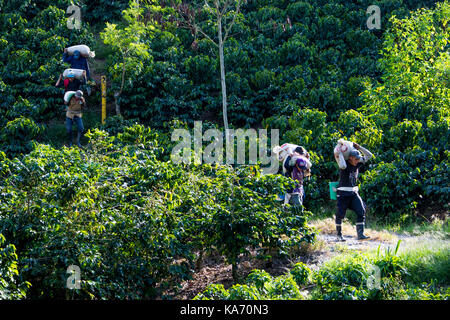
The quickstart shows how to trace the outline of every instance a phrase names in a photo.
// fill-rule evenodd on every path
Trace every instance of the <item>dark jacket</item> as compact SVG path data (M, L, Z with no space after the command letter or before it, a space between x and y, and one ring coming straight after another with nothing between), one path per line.
M87 79L90 79L90 71L88 63L86 58L80 55L79 59L75 59L73 55L71 56L66 53L63 53L63 62L66 62L71 64L71 68L74 69L79 69L86 70L86 73Z

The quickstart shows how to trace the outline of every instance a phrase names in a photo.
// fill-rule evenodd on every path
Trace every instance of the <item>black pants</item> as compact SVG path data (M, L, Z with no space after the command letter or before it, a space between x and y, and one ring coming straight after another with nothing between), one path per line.
M358 193L350 195L340 195L338 190L337 203L337 210L336 217L335 221L336 225L341 225L342 221L345 217L347 209L353 210L357 215L357 224L364 224L365 220L365 214L366 210L365 205Z

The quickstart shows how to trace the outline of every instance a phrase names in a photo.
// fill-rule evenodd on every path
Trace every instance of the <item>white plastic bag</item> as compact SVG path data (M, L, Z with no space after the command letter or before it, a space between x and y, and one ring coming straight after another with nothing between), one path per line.
M280 146L277 146L273 148L273 152L276 154L278 154L278 157L279 161L283 161L287 156L292 155L297 147L299 147L298 145L286 143Z
M76 92L74 91L67 91L64 96L64 102L68 103L72 97Z
M83 80L83 72L85 72L85 70L81 69L74 69L68 68L70 69L66 69L63 73L63 77L65 78L67 77L69 73L73 73L77 79L82 80Z
M334 156L338 164L339 164L339 153L342 152L345 160L348 160L349 155L352 150L356 150L355 149L353 146L353 142L347 141L343 139L339 139L337 144L334 149Z
M88 46L84 45L77 45L67 48L67 51L69 55L73 55L76 50L77 52L77 49L80 53L81 54L85 56L89 56L90 58L94 58L95 56L95 52L90 50L90 49Z

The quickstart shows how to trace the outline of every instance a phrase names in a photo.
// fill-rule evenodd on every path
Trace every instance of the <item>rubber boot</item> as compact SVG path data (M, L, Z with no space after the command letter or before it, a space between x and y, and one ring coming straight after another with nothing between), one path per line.
M368 239L371 237L369 236L364 235L364 224L357 224L356 226L357 234L357 239L359 240L363 240Z
M337 241L341 242L345 242L346 240L343 238L342 233L342 227L340 225L336 225L337 235Z

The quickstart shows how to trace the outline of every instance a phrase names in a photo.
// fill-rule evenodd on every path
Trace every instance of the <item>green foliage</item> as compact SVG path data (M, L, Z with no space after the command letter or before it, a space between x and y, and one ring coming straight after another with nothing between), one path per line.
M311 270L303 263L300 262L296 264L293 267L290 272L292 275L298 286L302 286L308 283L311 272Z
M275 278L271 283L268 291L268 295L270 299L281 300L281 299L286 300L298 300L304 298L301 294L298 286L292 275L286 275L280 276Z
M123 132L126 127L129 127L136 123L137 123L137 121L132 119L127 120L122 117L124 116L118 115L115 116L107 117L104 124L99 128L104 131L105 131L110 135L115 135L119 133Z
M238 284L236 284L228 290L229 294L228 296L228 300L259 300L260 296L260 294L256 288L257 287Z
M7 123L0 136L0 148L4 150L8 154L13 156L27 153L33 149L34 140L38 138L41 133L43 132L43 128L35 123L34 121L28 118L19 117L14 120Z
M357 288L363 285L366 279L366 274L368 273L370 262L365 256L359 254L355 254L349 258L336 259L322 267L313 275L314 281L318 286L322 292L335 291L336 288L345 287L350 287Z
M19 283L18 258L16 252L16 248L11 244L4 246L6 240L4 236L0 233L0 300L17 300L25 298L27 290L31 283L27 282Z
M66 10L72 1L62 0L55 1L45 0L41 1L3 1L0 5L0 67L0 98L0 135L7 136L11 133L5 130L6 124L18 118L24 117L36 122L44 122L61 114L62 96L62 90L54 87L59 75L67 66L61 62L61 58L64 48L76 44L92 45L93 36L88 32L88 23L83 23L83 27L79 30L71 30L67 28ZM17 145L12 144L1 146L12 157L31 150L31 140L14 141Z
M365 11L372 3L368 1L356 2L329 1L267 2L248 2L243 5L224 48L226 66L230 124L237 126L257 126L266 118L276 115L291 115L291 110L282 110L288 99L296 109L308 107L327 112L328 118L336 120L341 112L362 107L363 101L359 95L364 89L363 82L368 79L378 79L380 72L377 62L382 43L382 32L372 32L365 27L367 17ZM155 26L154 32L143 36L142 40L151 48L152 59L146 59L143 67L130 77L130 82L125 84L122 105L126 105L125 115L151 122L152 126L161 126L165 122L174 118L196 120L206 113L209 119L221 119L219 61L215 46L192 28L185 28L175 22L180 18L170 4L150 2L150 6L142 4L146 16ZM382 17L383 31L390 25L389 16L405 17L410 11L424 4L386 1L378 2L384 13ZM196 23L212 38L216 37L213 9L200 3ZM110 66L120 63L120 58L113 54ZM435 1L428 1L425 5L432 6ZM111 75L115 76L115 70L110 68ZM229 22L228 16L224 19Z
M117 21L121 19L121 14L127 7L129 3L129 0L117 0L113 1L107 0L91 0L87 1L82 1L82 14L83 18L93 24L101 24L106 22Z
M247 276L246 281L249 285L253 285L257 287L260 292L267 294L268 292L268 288L269 288L268 284L273 280L271 275L265 271L263 270L254 269L251 273Z
M35 149L20 159L9 160L0 152L0 230L17 249L22 278L34 284L26 296L32 298L61 298L73 295L83 299L138 298L151 298L161 295L164 289L175 289L181 281L190 278L196 251L215 251L224 255L236 271L242 254L266 248L283 252L302 241L313 242L314 234L307 225L308 214L295 215L289 210L283 210L275 197L287 186L288 180L280 176L262 175L258 167L242 167L235 169L225 166L197 165L179 165L158 160L161 155L157 141L158 135L148 128L138 124L123 128L116 136L110 136L107 132L96 129L87 133L89 144L86 150L65 148L57 150L45 145L37 145ZM66 270L69 265L78 265L81 269L81 290L76 292L65 290ZM229 296L239 297L240 288Z
M224 286L220 284L221 285L212 284L207 287L203 292L195 296L193 300L224 300L228 299L229 295L230 295L228 291L224 288Z

